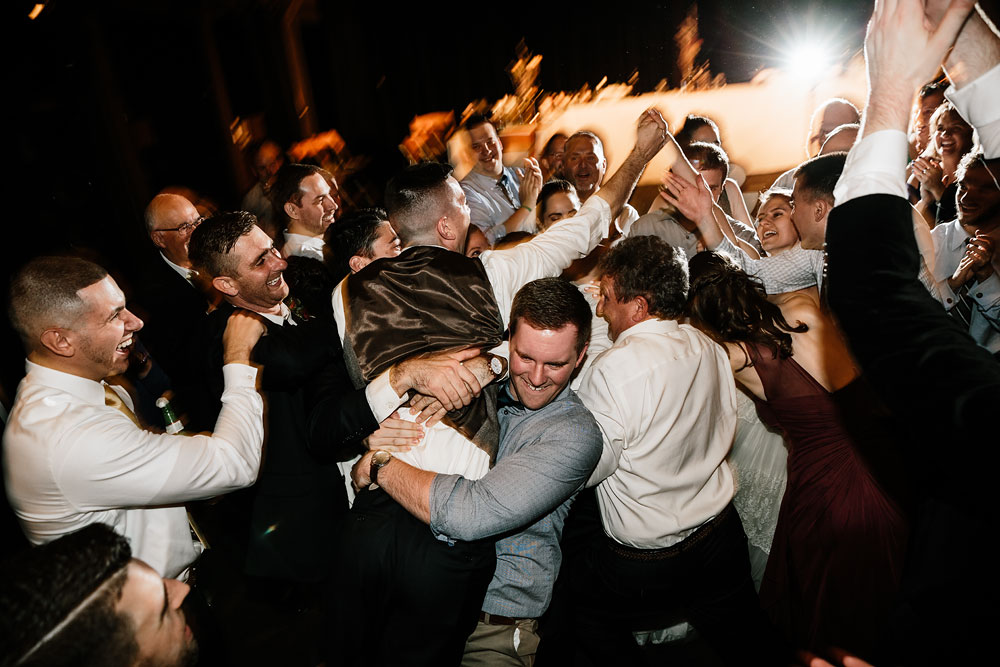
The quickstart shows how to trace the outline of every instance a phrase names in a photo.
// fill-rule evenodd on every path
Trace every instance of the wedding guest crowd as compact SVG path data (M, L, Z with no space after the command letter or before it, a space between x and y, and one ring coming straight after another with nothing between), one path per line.
M518 165L505 161L501 125L479 114L465 120L474 166L459 180L448 163L409 165L387 182L381 207L344 210L336 178L320 166L292 162L272 140L255 143L247 153L258 179L239 209L202 214L190 199L171 190L150 200L142 223L157 253L129 299L108 269L84 258L37 255L19 267L9 288L9 318L23 344L27 368L5 420L2 466L8 503L30 545L4 562L0 579L0 665L607 665L628 664L893 665L973 663L989 658L996 618L989 534L995 533L988 478L997 467L995 412L1000 390L1000 33L986 10L969 0L878 0L864 41L869 95L860 107L838 97L821 103L813 115L804 162L780 176L749 211L715 121L693 113L673 132L656 107L642 112L618 170L610 172L603 139L584 126L557 133ZM630 204L642 171L660 153L671 166L644 216Z

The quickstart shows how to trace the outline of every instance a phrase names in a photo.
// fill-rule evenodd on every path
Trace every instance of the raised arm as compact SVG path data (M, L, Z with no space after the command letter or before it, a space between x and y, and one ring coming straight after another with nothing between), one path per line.
M654 108L647 109L639 120L635 146L619 169L595 195L605 200L613 213L621 210L630 197L642 173L649 161L658 154L668 140L667 124L658 110Z

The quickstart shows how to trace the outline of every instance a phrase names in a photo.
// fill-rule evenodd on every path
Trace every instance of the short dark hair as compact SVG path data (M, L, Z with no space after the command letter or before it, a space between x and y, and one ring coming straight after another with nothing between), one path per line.
M584 138L592 140L597 144L600 149L602 154L606 156L603 140L595 132L588 130L580 130L569 136L566 141L566 146L575 139Z
M696 167L698 171L711 170L722 170L723 181L728 178L730 165L728 156L724 150L719 146L715 144L706 142L695 142L684 147L684 154L692 163L696 161L700 164Z
M273 209L280 220L289 220L284 208L284 204L290 201L301 207L303 193L300 187L303 180L314 174L320 174L329 182L333 178L329 171L315 165L296 163L286 163L279 169L269 194Z
M614 289L618 302L622 303L630 301L640 296L646 300L651 314L664 319L675 319L682 314L688 293L688 276L687 259L683 251L654 236L637 236L627 238L607 252L602 258L599 265L601 273L614 281Z
M352 211L328 227L324 235L324 246L323 251L324 261L332 277L337 280L351 273L349 262L352 256L360 256L371 259L374 255L374 247L381 225L389 220L387 212L380 208L360 208Z
M551 154L552 150L551 149L553 144L557 139L562 138L564 141L567 140L567 135L562 132L557 132L552 134L546 142L541 152L542 157L544 157Z
M389 218L401 241L404 246L427 239L440 216L442 204L441 198L452 170L451 165L435 162L424 162L409 166L392 178L386 186L385 203Z
M239 263L230 254L240 237L250 233L257 222L256 216L246 211L222 213L208 218L192 233L189 244L189 257L195 267L206 271L212 278L222 276L236 277Z
M496 123L487 115L479 113L473 113L462 123L462 128L467 131L486 124L491 125L498 134L500 129Z
M833 192L843 170L847 156L847 152L835 152L812 158L802 163L794 173L794 178L798 182L800 194L804 194L811 200L822 199L832 206L834 202Z
M5 611L0 616L1 642L10 661L3 664L36 665L63 665L123 666L135 664L139 648L135 638L135 628L129 617L116 611L127 578L131 552L128 541L104 524L93 524L47 544L21 553L4 565L0 574L0 607Z
M80 258L44 256L32 260L14 275L10 285L8 314L13 327L18 332L27 351L33 350L38 343L38 335L44 327L53 326L67 327L81 314L86 304L78 296L79 291L104 279L108 274L106 270L96 264Z
M564 193L568 195L577 195L575 188L569 181L561 179L553 179L544 184L539 193L537 201L538 219L542 226L545 224L543 219L546 214L548 199L554 195L560 193Z
M592 315L590 307L580 291L574 284L560 278L543 278L527 283L516 294L512 304L510 319L510 331L512 338L521 320L536 329L558 330L570 324L577 328L576 351L578 355L590 339Z
M695 114L687 114L680 129L675 136L676 140L682 148L691 143L693 134L699 129L703 127L711 127L715 134L720 135L717 123L709 117Z

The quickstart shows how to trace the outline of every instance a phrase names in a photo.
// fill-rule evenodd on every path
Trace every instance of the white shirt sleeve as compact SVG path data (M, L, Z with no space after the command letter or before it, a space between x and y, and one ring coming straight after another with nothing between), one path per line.
M985 157L989 160L1000 156L1000 64L958 91L951 85L944 94L955 106L960 115L978 132L980 142L983 147Z
M523 285L535 279L557 276L575 260L587 256L608 233L611 221L611 213L608 202L596 195L588 199L577 215L559 221L529 241L508 249L485 252L480 256L492 286L505 327L508 323L513 297Z
M601 369L592 366L583 380L578 395L597 420L603 437L603 449L597 465L586 484L587 488L595 486L614 473L618 469L622 451L626 448L627 439L626 424L632 424L631 417L622 410L624 406L615 399L623 389L612 385Z
M256 480L260 466L263 435L263 402L255 387L256 369L242 364L227 364L223 369L225 388L222 398L222 408L213 434L193 436L158 434L140 429L124 414L105 411L76 425L66 434L71 440L54 462L54 476L69 502L82 511L139 506L167 505L211 497L251 485Z
M898 130L881 130L865 137L850 150L843 172L834 190L835 205L839 206L853 199L873 194L891 194L906 199L907 195L905 172L908 152L908 141L905 133Z

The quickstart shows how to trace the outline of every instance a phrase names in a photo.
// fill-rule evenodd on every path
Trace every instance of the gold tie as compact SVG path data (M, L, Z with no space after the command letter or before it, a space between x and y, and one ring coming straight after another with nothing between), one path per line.
M133 411L128 407L117 393L108 384L104 384L105 402L107 406L112 407L126 415L135 425L141 429L143 428ZM187 514L193 540L201 543L205 550L209 547L208 541L198 527L189 511Z
M126 415L135 425L141 429L142 427L133 411L128 407L117 393L107 384L103 384L106 405L112 407Z

